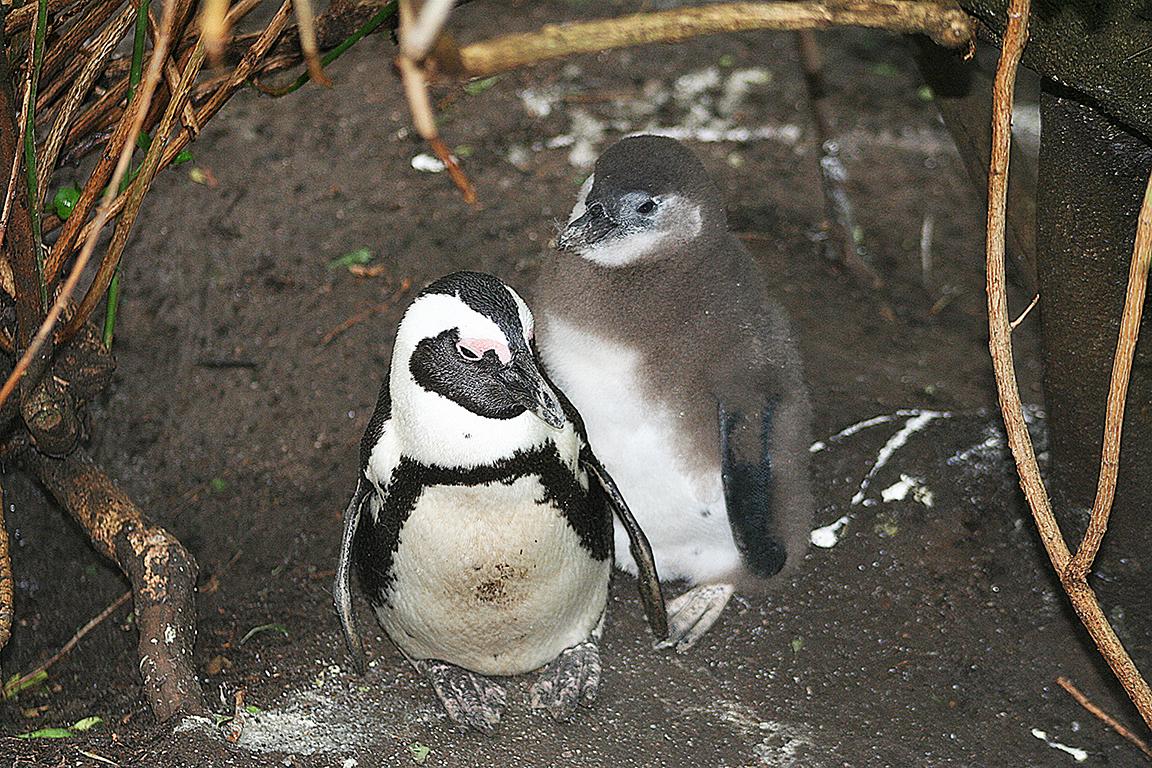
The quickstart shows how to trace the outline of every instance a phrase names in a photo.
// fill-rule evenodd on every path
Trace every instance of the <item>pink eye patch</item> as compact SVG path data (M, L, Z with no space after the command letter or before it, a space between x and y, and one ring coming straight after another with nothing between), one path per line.
M509 347L502 342L491 339L477 338L462 338L457 342L457 347L463 357L469 359L478 360L489 350L494 351L499 361L503 364L510 362L512 356Z

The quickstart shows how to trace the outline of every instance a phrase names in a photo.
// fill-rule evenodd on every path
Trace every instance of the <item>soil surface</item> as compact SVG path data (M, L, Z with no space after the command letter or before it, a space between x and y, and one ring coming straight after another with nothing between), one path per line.
M280 101L242 93L195 142L193 167L211 184L193 183L189 165L166 172L155 186L126 258L116 383L93 411L93 452L130 494L186 544L201 565L197 660L212 708L227 715L240 688L256 708L233 746L211 720L157 726L140 698L131 612L123 607L53 668L46 683L0 706L0 765L167 766L473 766L1135 766L1141 755L1079 707L1054 681L1065 674L1109 711L1130 717L1051 578L999 434L986 341L982 279L983 218L975 196L901 39L876 33L840 32L821 35L840 149L865 244L888 287L873 292L827 261L819 237L823 208L803 82L790 34L745 34L580 58L502 77L488 88L437 90L443 131L479 187L479 205L464 205L444 174L417 170L424 147L413 136L384 37L368 39L330 69L336 88L309 87ZM800 337L822 448L812 456L818 527L846 520L810 551L799 573L761 601L735 600L713 631L687 654L653 650L631 578L616 577L603 649L605 675L600 699L566 726L529 713L521 680L496 736L478 736L450 725L429 690L377 630L367 639L373 666L363 678L351 673L329 597L343 508L355 478L357 446L387 367L395 325L414 291L439 275L462 268L492 271L531 298L534 278L595 154L625 133L656 128L687 138L727 195L731 225L772 272ZM17 583L15 636L1 658L5 676L32 669L127 588L124 579L86 544L77 527L22 474L4 474ZM587 14L590 3L474 3L459 10L452 27L463 41ZM1035 316L1015 333L1024 398L1040 403ZM52 741L9 737L91 716L104 722L81 735ZM382 273L361 278L331 261L366 248ZM931 219L931 269L921 259L925 218ZM877 423L836 437L841 430L881 415ZM1043 413L1033 409L1033 423L1042 441Z

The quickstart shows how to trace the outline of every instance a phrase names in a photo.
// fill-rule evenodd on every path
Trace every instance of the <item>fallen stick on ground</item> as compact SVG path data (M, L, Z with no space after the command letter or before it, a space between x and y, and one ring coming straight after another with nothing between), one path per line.
M1152 760L1152 749L1139 737L1099 707L1090 701L1068 678L1061 676L1055 680L1074 700L1090 713L1096 717L1122 737L1131 743Z
M118 609L130 600L133 592L129 589L84 625L54 654L44 662L12 683L4 686L5 697L11 691L19 690L32 679L44 673L71 652L86 635L108 618Z
M376 314L386 311L394 305L396 301L400 298L409 290L411 283L410 278L404 278L400 285L386 301L372 306L353 315L331 330L321 339L319 346L324 347L348 330Z

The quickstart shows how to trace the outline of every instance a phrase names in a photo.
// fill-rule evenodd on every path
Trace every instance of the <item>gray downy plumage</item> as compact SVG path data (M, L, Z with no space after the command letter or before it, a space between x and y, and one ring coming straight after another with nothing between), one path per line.
M350 576L353 565L378 620L396 646L427 679L453 721L486 731L498 724L505 701L504 688L495 677L544 670L532 688L532 703L561 721L571 717L579 703L594 698L601 674L597 642L602 630L612 558L613 514L626 520L645 574L641 593L655 633L667 633L663 603L647 543L611 480L590 450L579 414L539 369L533 345L533 314L514 291L492 276L462 271L437 280L415 299L399 325L389 374L363 439L357 487L347 509L333 598L354 662L363 670L363 649L353 621Z
M810 413L799 353L783 309L768 297L768 278L728 228L721 195L696 157L680 143L663 137L639 136L622 140L605 151L581 190L567 225L557 239L558 253L546 261L535 290L540 353L547 370L584 416L589 437L649 537L661 577L688 582L690 589L669 603L670 636L663 644L686 650L716 621L734 591L760 591L772 577L791 572L804 557L813 514L809 472ZM617 531L617 565L633 570Z

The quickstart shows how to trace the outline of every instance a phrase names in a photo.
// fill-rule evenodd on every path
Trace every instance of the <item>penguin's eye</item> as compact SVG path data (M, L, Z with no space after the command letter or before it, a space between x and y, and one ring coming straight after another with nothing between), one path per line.
M476 350L472 349L465 345L461 344L457 344L456 347L457 351L461 358L470 362L475 362L481 360L483 356L483 353Z
M656 201L652 199L648 199L637 206L636 211L644 216L652 213L656 209L657 205Z

